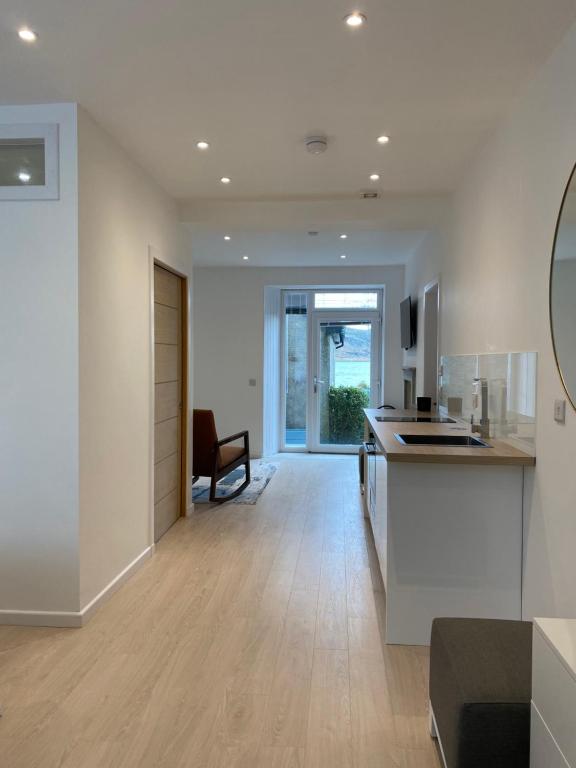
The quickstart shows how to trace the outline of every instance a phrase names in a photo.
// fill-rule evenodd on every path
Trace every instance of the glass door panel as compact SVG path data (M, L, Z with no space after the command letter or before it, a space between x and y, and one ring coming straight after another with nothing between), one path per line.
M379 388L378 372L379 364L377 338L379 334L379 324L374 318L360 317L350 320L331 319L317 318L315 355L316 369L312 384L314 402L315 432L312 449L320 451L349 449L362 443L364 432L364 418L363 409L372 405Z
M307 293L290 293L285 295L284 348L284 405L283 444L286 449L305 449L307 445L308 373L308 334Z

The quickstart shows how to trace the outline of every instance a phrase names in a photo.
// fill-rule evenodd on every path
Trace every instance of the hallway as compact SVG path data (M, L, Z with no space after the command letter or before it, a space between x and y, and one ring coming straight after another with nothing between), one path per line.
M80 630L0 628L0 756L4 768L416 768L437 768L440 764L427 727L427 649L383 645L383 591L369 528L362 517L355 456L288 456L278 458L279 469L257 505L197 506L194 518L179 521L159 543L154 557Z

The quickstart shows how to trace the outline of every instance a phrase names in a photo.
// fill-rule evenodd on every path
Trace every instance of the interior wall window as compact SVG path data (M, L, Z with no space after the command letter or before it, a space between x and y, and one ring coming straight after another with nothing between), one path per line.
M43 186L45 182L45 139L37 138L29 139L0 139L0 187L19 186Z
M307 399L308 377L308 294L303 292L285 292L284 297L284 372L285 386L284 409L284 445L288 448L305 448L307 443Z
M28 125L0 125L0 200L26 200L59 199L58 149L58 127L54 125Z

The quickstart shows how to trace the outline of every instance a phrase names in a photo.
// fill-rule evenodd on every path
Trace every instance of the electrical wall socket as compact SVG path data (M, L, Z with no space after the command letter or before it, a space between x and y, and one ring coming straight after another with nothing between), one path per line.
M566 419L566 401L561 399L556 399L554 402L554 418L557 423L564 424Z
M256 387L257 381L256 383L256 379L251 378L250 380L249 378L249 386L254 387Z

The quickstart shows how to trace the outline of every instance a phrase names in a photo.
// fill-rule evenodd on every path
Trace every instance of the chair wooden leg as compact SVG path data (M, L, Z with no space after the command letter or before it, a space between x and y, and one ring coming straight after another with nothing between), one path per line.
M210 494L210 501L220 503L232 500L240 495L249 485L251 481L250 465L249 460L245 465L245 481L233 492L225 496L216 497L216 487L215 476L213 476Z
M212 502L219 501L216 496L217 478L216 474L214 473L211 478L210 493L209 500Z

